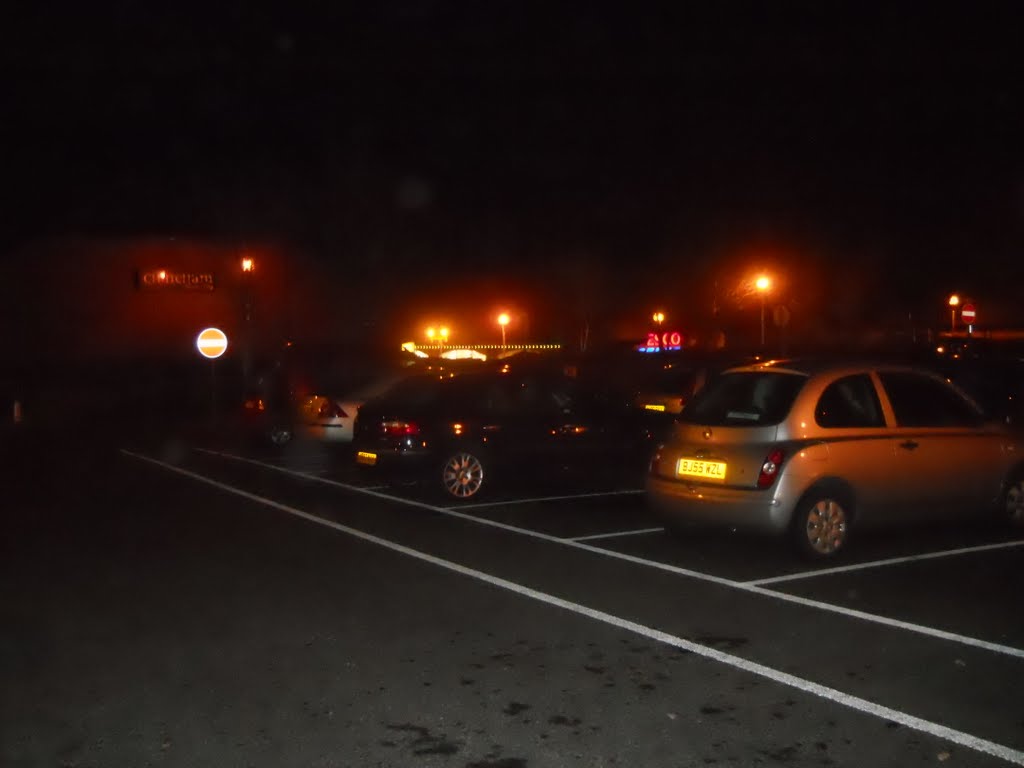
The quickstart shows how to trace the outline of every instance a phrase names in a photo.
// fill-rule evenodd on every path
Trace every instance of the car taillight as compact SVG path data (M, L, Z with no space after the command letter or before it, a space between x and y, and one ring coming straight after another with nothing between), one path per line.
M382 423L382 430L385 435L391 437L401 437L417 435L420 431L419 425L414 422L402 421L386 421Z
M757 481L758 488L768 488L773 484L780 470L784 457L784 452L780 449L773 449L765 458L760 471Z

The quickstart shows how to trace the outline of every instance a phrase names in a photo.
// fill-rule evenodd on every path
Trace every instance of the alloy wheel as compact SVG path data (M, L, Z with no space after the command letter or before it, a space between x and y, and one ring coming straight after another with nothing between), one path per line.
M1005 497L1005 512L1007 521L1016 526L1024 526L1024 477L1018 477L1012 483L1007 490Z
M842 547L846 539L848 528L848 520L846 512L840 503L832 499L821 499L810 508L806 518L805 533L808 545L817 554L824 556L832 555Z
M471 497L478 493L484 481L484 469L480 459L471 453L465 452L459 452L448 459L443 470L442 480L446 491L452 496L462 499Z

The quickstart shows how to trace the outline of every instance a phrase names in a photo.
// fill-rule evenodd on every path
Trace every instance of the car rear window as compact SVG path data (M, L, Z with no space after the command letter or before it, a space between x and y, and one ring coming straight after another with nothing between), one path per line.
M717 377L698 393L683 410L678 419L683 422L716 426L761 426L778 424L787 416L800 390L808 379L803 375L791 373L756 371L740 371L723 374Z
M442 381L436 375L413 375L397 382L385 391L383 399L393 403L401 403L405 405L422 405L435 401L442 390Z
M459 412L465 414L482 411L500 411L506 409L511 398L509 391L511 384L506 377L496 374L465 373L448 376L438 375L418 375L407 378L392 386L382 398L393 408L401 409L405 412L411 412L428 410L436 413Z

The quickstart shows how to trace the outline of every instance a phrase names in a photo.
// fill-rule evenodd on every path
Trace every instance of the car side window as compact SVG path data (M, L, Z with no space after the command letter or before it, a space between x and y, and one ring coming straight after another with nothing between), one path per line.
M941 380L911 372L881 372L879 376L891 402L898 425L908 427L932 427L977 426L984 420L981 412L955 389Z
M517 403L517 409L532 413L562 413L571 409L575 401L571 380L552 378L540 376L528 376L519 381Z
M815 418L818 425L825 428L867 428L884 426L884 419L873 381L869 374L857 374L841 378L828 385L819 399L815 412Z

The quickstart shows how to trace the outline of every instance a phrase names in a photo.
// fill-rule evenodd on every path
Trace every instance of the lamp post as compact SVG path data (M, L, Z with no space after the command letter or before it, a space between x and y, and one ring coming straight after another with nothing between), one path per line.
M948 300L948 304L951 310L951 332L955 331L956 323L956 315L957 307L960 303L960 297L956 294L952 294Z
M761 303L760 312L760 341L762 349L765 345L766 338L765 327L765 296L771 286L771 279L764 275L760 275L755 282L755 286L760 296Z
M244 322L244 337L242 361L242 376L244 389L248 392L251 368L252 346L252 327L254 303L251 284L251 276L255 268L255 261L250 257L242 257L241 262L241 267L244 290L243 302Z
M502 346L506 346L506 327L511 319L507 313L502 313L497 317L497 322L500 326L502 337Z
M656 311L652 316L653 322L660 328L664 322L665 318L665 314L660 311Z

